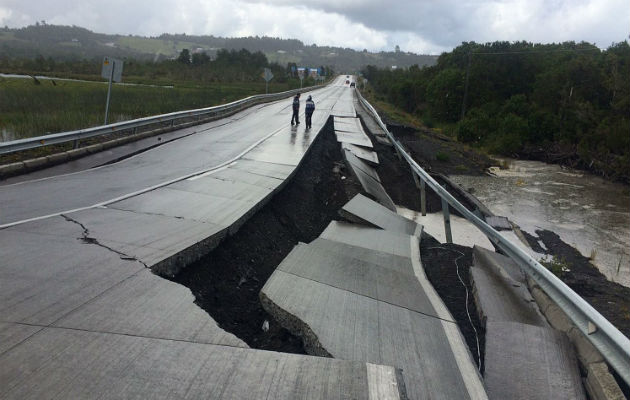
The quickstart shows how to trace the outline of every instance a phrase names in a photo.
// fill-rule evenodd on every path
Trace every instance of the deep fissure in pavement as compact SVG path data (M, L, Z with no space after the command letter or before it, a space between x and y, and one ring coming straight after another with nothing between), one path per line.
M292 180L232 236L223 241L220 246L196 263L182 270L173 280L190 288L198 304L225 330L234 334L253 348L285 352L305 354L301 339L294 336L280 326L262 307L259 297L259 292L275 269L298 242L308 243L318 237L331 220L339 220L338 210L357 193L361 192L361 186L346 169L342 157L340 144L336 141L331 117ZM434 251L421 257L428 277L457 321L474 358L478 362L476 337L466 312L465 290L457 276L454 261L457 255L447 250ZM386 189L396 204L401 204L413 209L419 210L419 193L415 188L408 166L397 158L392 147L378 144L364 125L364 130L370 135L381 162L377 170ZM480 337L481 357L483 361L483 329L480 325L471 295L467 306ZM461 260L459 271L468 286L470 281L468 260ZM439 198L432 191L427 190L427 201L430 206L439 210ZM263 331L264 321L269 321L269 330ZM435 241L428 240L420 244L435 245ZM464 248L467 255L472 253L472 248Z
M253 348L293 353L306 354L301 339L292 335L278 324L262 307L258 294L275 269L298 242L310 242L318 237L332 219L341 219L337 211L359 191L361 185L345 172L340 145L336 142L332 122L330 118L291 181L233 235L222 242L220 246L194 264L183 269L173 280L190 288L196 299L196 303L202 308L225 330L234 334ZM262 328L266 320L269 325L267 331ZM305 134L300 127L297 136Z

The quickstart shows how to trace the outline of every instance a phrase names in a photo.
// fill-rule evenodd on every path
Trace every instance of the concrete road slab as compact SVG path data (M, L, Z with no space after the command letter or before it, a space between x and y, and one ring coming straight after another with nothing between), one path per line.
M361 184L364 190L376 199L383 205L394 212L396 211L396 207L392 200L382 185L375 170L367 164L355 156L348 150L344 150L343 153L344 157L353 173Z
M339 242L350 245L378 251L408 258L411 258L410 241L410 236L394 232L353 224L335 221L330 223L320 236L320 238Z
M351 167L353 171L357 171L377 182L380 184L380 178L378 174L374 168L365 162L359 159L350 151L344 149L342 153Z
M12 205L0 215L0 225L18 223L25 220L91 206L125 196L143 189L154 187L188 175L211 169L236 160L247 149L263 142L275 132L279 132L289 128L286 114L290 107L289 101L279 101L262 106L257 112L249 112L247 118L230 119L220 127L180 138L110 165L58 176L53 176L42 179L0 186L0 202ZM323 100L326 99L332 104L345 97L339 88L328 87L317 90ZM329 115L324 107L316 118L315 122L325 119ZM309 140L314 139L313 131Z
M358 118L351 118L345 117L333 116L333 121L335 125L334 126L336 127L342 125L346 125L357 126Z
M230 167L225 170L218 173L214 176L220 176L232 170L244 171L248 173L283 180L290 176L296 168L293 166L285 165L272 162L267 162L243 159L241 159L230 165Z
M46 228L42 228L36 223L21 225L20 229L30 229L35 232L24 232L13 228L0 230L0 240L3 250L3 266L0 272L0 321L48 325L89 301L139 271L145 268L141 263L131 259L122 259L120 254L94 244L81 241L83 229L75 223L56 217L46 221ZM65 232L68 236L53 236L55 227L59 227L59 232ZM47 229L51 230L49 234L44 233Z
M507 321L518 322L540 326L547 326L547 322L540 312L536 303L532 298L527 288L516 284L512 285L513 281L508 281L495 274L484 269L476 266L471 269L471 278L473 285L473 293L478 312L482 323L486 323L490 321Z
M307 350L313 354L329 354L336 358L389 364L401 368L410 399L447 399L484 398L484 391L478 376L471 377L475 383L465 382L445 334L443 324L454 324L394 305L281 271L277 269L261 291L263 304L283 325L304 338Z
M299 243L284 259L277 269L303 278L308 279L340 289L432 316L436 316L436 312L416 279L411 279L408 274L401 273L358 259L336 253L331 253L318 247Z
M53 326L99 332L106 332L165 339L180 340L199 343L219 344L240 347L248 347L245 343L231 334L218 327L215 321L204 311L194 304L195 300L189 289L180 285L157 276L148 270L144 269L56 322Z
M342 117L356 118L356 112L352 103L352 93L349 89L348 92L341 95L339 99L334 105L331 110L331 115Z
M335 134L338 142L348 143L369 148L373 147L371 140L363 133L357 133L342 131L335 130Z
M474 225L464 218L451 214L450 217L453 243L470 247L477 245L492 249L493 246L489 239ZM397 213L423 226L423 231L432 236L441 243L446 243L446 239L443 216L442 212L432 213L428 213L423 217L419 211L411 210L397 205Z
M374 152L353 144L344 142L341 142L342 148L350 151L356 156L366 162L372 165L379 165L378 155Z
M209 251L215 248L226 235L228 230L224 227L212 223L189 220L161 215L131 212L107 208L96 208L78 212L71 214L73 219L85 226L90 231L90 237L96 239L100 244L125 255L140 260L155 271L166 276L171 276L184 266L198 259Z
M358 194L343 206L340 212L345 218L356 219L356 222L365 223L390 231L397 232L409 235L421 236L422 226L409 219L405 218L376 202L360 194Z
M570 341L563 334L552 329L514 322L489 322L486 329L485 380L489 398L496 399L586 399L576 361Z
M182 250L204 238L219 232L225 228L214 224L161 215L139 213L111 208L97 208L73 213L71 217L88 228L91 236L101 240L128 244L133 246L164 250L164 254L177 254L178 250Z
M303 158L303 154L297 152L289 153L284 152L284 146L275 146L275 147L262 150L254 149L242 158L248 160L259 161L269 163L274 163L297 167Z
M230 167L213 173L207 176L216 179L231 181L237 182L260 187L270 190L276 189L283 181L283 179L264 175L265 172L254 169L250 171ZM206 177L201 177L197 179L203 179ZM241 160L240 162L248 161L246 160ZM264 165L269 163L260 163Z
M506 217L500 216L486 216L485 219L486 223L494 228L494 229L499 230L512 230L512 227L509 221Z
M362 127L359 118L343 118L335 116L334 119L334 127L335 131L341 131L345 132L361 134L365 134Z
M125 211L171 217L181 219L213 224L218 226L227 227L244 217L261 199L250 202L229 198L229 194L225 193L220 197L208 194L203 194L175 189L169 186L159 189L115 203L109 205L108 208Z
M37 332L42 329L42 327L15 323L0 322L0 355L1 355L15 346L19 344Z
M0 356L0 397L8 399L32 399L44 397L54 399L85 398L170 398L195 399L199 398L228 399L372 399L379 393L389 399L399 399L404 384L398 380L397 371L392 367L347 361L213 345L53 328L47 328L30 338L22 345Z
M383 268L387 268L402 274L414 275L413 267L409 258L388 253L351 245L331 240L321 238L317 238L308 245L312 247L333 253L347 256L381 266Z
M473 284L473 293L481 321L485 323L492 321L509 321L540 326L548 326L545 318L540 311L525 282L520 282L512 279L499 264L490 264L485 261L490 259L498 261L499 257L491 258L485 253L490 251L475 246L473 253L473 266L470 271Z
M507 279L512 280L523 285L527 285L527 276L515 262L510 258L478 245L473 246L473 256L475 261L483 265L485 269L503 277Z
M221 179L212 175L198 179L181 181L168 186L168 188L189 192L236 200L241 202L252 203L259 202L273 192L273 188L268 188L261 185L250 184L241 181L225 179ZM281 184L279 180L273 180L277 185Z

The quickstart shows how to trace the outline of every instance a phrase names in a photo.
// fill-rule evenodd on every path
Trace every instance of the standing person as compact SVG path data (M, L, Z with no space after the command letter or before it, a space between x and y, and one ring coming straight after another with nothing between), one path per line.
M309 95L306 101L305 106L306 129L310 129L311 127L311 118L313 113L315 109L315 104L313 100L312 101L312 96Z
M293 113L291 121L291 125L294 125L294 121L295 121L295 125L299 125L299 119L300 93L298 92L293 99L292 110L293 108Z

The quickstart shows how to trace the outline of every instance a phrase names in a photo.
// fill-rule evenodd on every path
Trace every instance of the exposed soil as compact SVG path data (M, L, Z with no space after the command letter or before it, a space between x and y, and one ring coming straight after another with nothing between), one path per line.
M485 330L479 320L475 303L473 298L470 274L470 269L473 260L472 253L472 248L453 244L442 244L428 234L423 233L420 247L422 264L429 280L455 319L465 339L472 356L482 373L485 353Z
M364 130L372 140L374 149L378 154L380 164L376 168L383 185L395 204L417 211L421 210L420 197L420 191L416 188L411 171L406 161L399 159L393 147L379 143L370 132L365 124L363 124ZM441 198L426 185L426 209L428 213L438 212L442 210ZM456 199L470 210L474 210L475 206L448 185L447 189ZM475 164L466 172L458 171L459 174L468 173L478 175L484 173L487 164ZM395 136L410 150L410 143L415 147L422 148L422 142L418 139L406 140L410 138ZM415 159L424 169L430 161L426 158L420 158L417 153L411 152ZM431 174L433 178L439 183L443 185L447 184L440 176ZM446 173L449 168L439 168L431 171L440 174ZM455 210L450 208L451 214L462 216ZM444 149L445 155L448 150Z
M428 129L417 130L409 127L389 123L388 128L403 145L413 157L427 172L448 175L481 175L489 167L496 164L484 154L471 149L447 136Z
M224 329L234 334L253 348L292 353L305 354L301 339L294 336L280 326L262 307L259 297L259 292L275 269L298 242L309 242L317 238L332 219L340 219L337 211L359 191L361 185L345 172L340 145L335 141L331 118L291 181L233 235L222 242L220 246L196 263L182 270L173 280L190 288L196 299L196 303L202 308ZM265 333L262 328L265 319L269 322L269 330Z
M570 271L565 272L560 275L560 279L590 304L625 335L630 338L630 288L621 285L610 281L585 257L576 249L562 241L556 233L546 230L537 230L536 233L547 249L546 251L540 246L536 238L529 234L525 237L534 250L543 254L553 255L566 264Z

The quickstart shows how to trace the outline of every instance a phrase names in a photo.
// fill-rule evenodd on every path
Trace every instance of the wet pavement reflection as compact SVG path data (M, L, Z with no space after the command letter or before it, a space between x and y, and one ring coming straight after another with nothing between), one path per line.
M594 175L581 171L564 169L559 166L533 161L505 160L509 165L508 169L491 168L495 176L451 176L452 180L461 185L466 189L473 188L473 194L495 214L505 216L520 226L522 230L536 236L536 231L541 229L555 232L565 242L579 250L584 256L592 258L592 262L608 279L630 287L630 187L620 184L612 183Z

